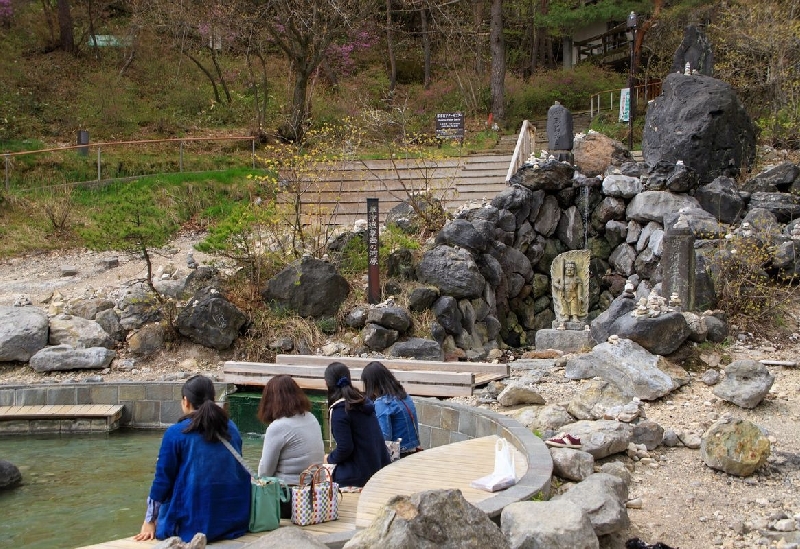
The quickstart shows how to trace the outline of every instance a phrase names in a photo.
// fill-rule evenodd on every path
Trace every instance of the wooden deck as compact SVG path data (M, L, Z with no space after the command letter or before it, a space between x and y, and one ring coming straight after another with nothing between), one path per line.
M73 433L96 432L107 432L118 428L124 405L40 405L6 406L0 407L0 434L35 434L69 432Z
M484 500L495 495L470 487L471 481L491 473L494 466L494 450L497 437L493 435L442 446L411 455L391 464L374 475L361 494L344 493L340 508L340 515L337 521L303 527L307 531L323 539L327 535L344 534L368 526L377 515L388 500L397 495L409 495L421 491L435 489L460 489L467 501L474 503ZM79 549L141 549L155 545L158 541L138 542L128 537L122 539L86 546ZM237 549L260 538L266 533L250 533L235 540L213 543L208 546L228 549ZM515 464L518 478L524 474L528 466L526 458L515 449ZM291 525L289 520L281 520L281 526Z
M494 466L495 443L499 438L493 435L450 444L423 451L404 458L382 469L372 477L362 492L358 502L356 526L360 528L368 526L380 512L383 507L393 496L408 495L421 491L439 489L460 489L466 500L473 504L493 496L493 494L470 486L471 481L492 473ZM515 466L518 478L522 477L527 469L527 460L523 454L515 450Z

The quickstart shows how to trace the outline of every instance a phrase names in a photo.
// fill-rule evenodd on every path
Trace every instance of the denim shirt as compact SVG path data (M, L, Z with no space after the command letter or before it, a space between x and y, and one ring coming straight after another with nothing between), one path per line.
M410 396L404 400L400 400L393 396L384 395L375 399L375 409L384 440L389 441L401 438L401 452L410 452L415 450L420 444L418 436L418 422L416 408ZM412 415L409 417L409 409Z

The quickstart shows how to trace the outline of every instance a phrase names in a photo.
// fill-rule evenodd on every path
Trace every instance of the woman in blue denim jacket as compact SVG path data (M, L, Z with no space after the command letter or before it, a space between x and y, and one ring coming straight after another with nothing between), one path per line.
M385 367L381 362L372 361L362 371L361 380L364 385L365 395L374 401L379 424L385 441L391 441L401 439L400 448L401 457L414 452L420 447L418 421L416 409L412 400L390 370Z

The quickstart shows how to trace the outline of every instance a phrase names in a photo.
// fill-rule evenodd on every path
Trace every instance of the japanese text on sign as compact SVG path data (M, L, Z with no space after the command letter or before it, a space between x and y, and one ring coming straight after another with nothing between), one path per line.
M463 139L465 131L464 118L464 114L460 112L454 113L438 113L436 116L436 134L438 138L458 138Z

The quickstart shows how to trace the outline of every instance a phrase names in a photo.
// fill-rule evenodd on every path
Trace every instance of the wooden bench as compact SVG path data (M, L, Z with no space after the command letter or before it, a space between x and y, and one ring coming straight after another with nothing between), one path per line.
M108 432L118 428L124 405L40 405L8 406L0 407L0 433L15 434L25 434Z
M326 390L324 376L325 366L292 365L280 364L226 361L223 368L224 382L234 384L263 386L273 377L279 375L290 375L302 389ZM394 374L409 394L417 396L426 396L447 397L471 395L476 383L475 374L468 372L407 371L394 370ZM363 389L360 380L361 368L353 368L351 372L354 386Z
M397 375L397 371L425 371L448 372L470 372L475 374L474 384L478 386L510 376L510 365L503 363L469 362L465 361L434 361L394 358L377 359ZM276 363L291 365L309 365L326 366L334 361L342 362L350 368L362 368L376 359L372 358L352 357L328 357L316 355L301 355L281 354L276 356Z

